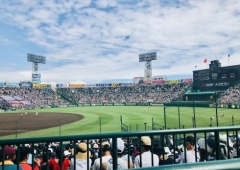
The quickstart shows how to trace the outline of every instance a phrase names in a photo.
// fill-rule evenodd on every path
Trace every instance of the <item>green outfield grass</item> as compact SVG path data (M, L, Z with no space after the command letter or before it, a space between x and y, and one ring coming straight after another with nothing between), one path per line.
M152 117L155 122L163 126L164 126L164 108L155 106L150 107L144 106L94 106L92 107L74 107L60 108L42 109L38 110L40 116L41 112L44 112L75 113L84 115L85 118L83 120L59 127L52 128L31 132L26 133L18 134L18 138L23 137L51 136L77 134L96 133L100 133L100 116L101 118L101 132L113 132L121 130L120 121L120 115L122 115L122 119L124 124L128 125L130 130L135 131L137 126L139 130L144 130L144 122L148 131L152 129ZM210 117L214 117L212 124L216 127L216 117L215 108L205 108L195 107L196 123L197 127L209 127L210 123ZM240 117L238 109L220 109L219 107L218 112L219 125L223 126L227 126L231 124L233 114L235 124L239 124ZM166 107L166 120L167 128L178 128L178 107ZM187 107L180 107L180 115L181 128L184 124L185 128L192 128L193 108ZM11 135L1 138L14 138L16 135ZM221 116L221 110L224 112L224 117ZM56 116L56 120L51 121L58 121L58 118Z

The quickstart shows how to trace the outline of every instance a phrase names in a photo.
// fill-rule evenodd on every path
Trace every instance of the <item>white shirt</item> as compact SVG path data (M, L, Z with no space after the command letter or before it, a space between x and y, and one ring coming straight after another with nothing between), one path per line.
M151 157L152 153L149 151L145 152L143 152L142 155L142 167L152 167L152 155ZM159 157L155 154L153 154L153 166L159 166ZM139 155L135 158L134 162L134 166L135 168L139 168L140 166L140 155Z
M118 165L117 169L119 170L128 169L127 164L127 162L121 158L118 158ZM108 160L110 161L107 162L107 170L113 170L113 162L112 158Z
M87 168L87 160L76 159L76 170L85 170L90 169L91 165L91 161L92 162L90 158L89 161L89 168ZM70 170L74 170L74 160L72 157L71 161Z
M194 152L190 150L186 152L187 159L186 163L195 163L196 162L195 159L195 150ZM177 163L185 163L185 152L182 152L181 154L176 160ZM198 151L197 153L197 162L199 162L199 158L200 158Z
M100 170L100 158L96 159L93 166L93 170ZM102 163L107 162L108 162L108 160L112 158L111 155L107 155L109 156L103 156L102 159Z

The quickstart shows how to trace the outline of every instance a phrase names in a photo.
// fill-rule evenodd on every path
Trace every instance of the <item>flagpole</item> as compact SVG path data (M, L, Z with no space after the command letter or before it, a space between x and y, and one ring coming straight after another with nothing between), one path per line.
M214 55L215 55L217 61L216 48L214 51Z
M228 67L230 64L230 54L228 54Z

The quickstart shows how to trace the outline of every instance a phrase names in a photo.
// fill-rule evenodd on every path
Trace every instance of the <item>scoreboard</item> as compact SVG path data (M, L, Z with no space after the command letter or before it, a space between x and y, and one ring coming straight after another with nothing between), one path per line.
M220 64L218 60L213 60L209 65L209 69L199 70L193 71L193 90L207 91L212 90L224 90L235 84L239 79L240 81L240 65L229 66L225 67L221 67L221 62Z

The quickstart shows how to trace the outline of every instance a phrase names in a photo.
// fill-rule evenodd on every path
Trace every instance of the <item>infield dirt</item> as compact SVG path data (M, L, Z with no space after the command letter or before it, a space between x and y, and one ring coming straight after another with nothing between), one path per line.
M64 113L55 113L51 112L47 113L48 112L40 113L39 112L37 117L36 114L32 112L31 113L27 113L27 116L25 116L25 112L22 112L22 117L20 112L17 113L6 113L0 114L0 136L4 136L8 135L15 134L17 129L17 133L29 132L30 131L39 130L54 127L61 125L63 125L78 121L84 118L84 116L78 114Z

